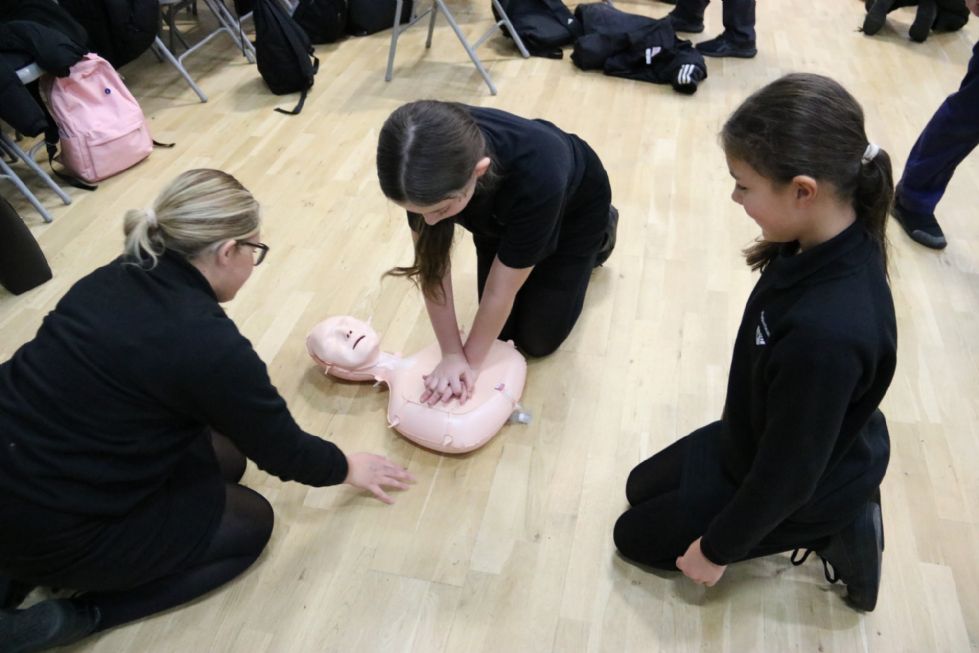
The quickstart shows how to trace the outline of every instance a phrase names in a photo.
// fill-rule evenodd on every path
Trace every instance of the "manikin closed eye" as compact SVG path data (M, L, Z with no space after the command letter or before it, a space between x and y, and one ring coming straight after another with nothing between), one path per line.
M479 448L491 439L512 416L525 423L529 418L519 405L526 377L526 361L510 342L494 341L477 379L472 396L464 405L455 400L430 406L417 401L424 390L423 375L432 369L442 357L437 342L409 357L380 351L378 334L366 323L348 316L330 317L312 329L306 340L308 352L327 374L352 381L376 380L389 386L388 424L413 442L429 449L449 453L462 453Z

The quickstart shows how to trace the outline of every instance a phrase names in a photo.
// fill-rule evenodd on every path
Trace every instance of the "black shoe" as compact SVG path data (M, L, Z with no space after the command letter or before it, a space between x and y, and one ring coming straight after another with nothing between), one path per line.
M99 625L99 609L80 602L66 599L53 599L40 602L24 610L8 610L0 611L0 640L4 653L25 653L43 650L76 642L93 633Z
M679 15L675 9L667 15L675 31L679 32L696 33L700 33L704 31L705 27L702 19L696 19L688 18L680 14Z
M706 76L706 72L698 66L691 64L684 64L677 69L671 84L675 91L685 94L694 94L697 90L699 82L703 80Z
M938 250L943 249L947 246L946 238L934 214L925 214L910 211L901 205L899 195L896 193L891 209L891 213L911 239L929 248Z
M861 30L868 35L874 35L882 28L886 20L886 16L891 10L894 4L895 0L874 0L867 9L867 13Z
M615 207L610 205L609 212L608 223L602 247L597 254L594 267L600 266L607 261L615 247L617 234L617 227L619 215L618 211Z
M877 601L881 577L884 537L879 492L877 497L868 502L855 520L841 532L831 537L828 543L816 552L823 562L826 579L831 583L842 581L847 587L846 602L855 609L868 612L873 611ZM798 555L801 549L792 552L791 563L797 566L805 562L813 550L805 550L800 559Z
M920 0L917 10L915 18L909 30L909 36L911 40L920 43L926 40L937 17L937 5L935 0Z
M723 34L715 38L696 44L696 48L703 56L719 57L753 58L758 53L754 43L738 43L731 41Z
M34 586L20 582L9 577L0 575L0 609L10 609L17 608L34 588Z

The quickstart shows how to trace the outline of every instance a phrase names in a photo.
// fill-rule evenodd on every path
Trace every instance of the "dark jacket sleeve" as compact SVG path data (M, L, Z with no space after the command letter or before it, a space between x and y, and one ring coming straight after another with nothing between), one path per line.
M215 430L231 439L246 457L254 461L261 469L284 480L292 480L312 486L324 486L342 483L348 472L346 457L337 446L302 430L292 416L284 400L271 382L266 367L245 337L228 321L228 326L200 339L194 349L196 353L195 373L186 375L185 390L201 418Z
M768 533L806 503L814 493L839 437L844 418L862 373L863 366L857 348L844 337L806 335L795 331L776 343L764 372L768 380L767 395L759 400L765 402L766 418L754 461L734 497L713 520L701 540L701 548L705 556L716 564L727 564L744 558Z

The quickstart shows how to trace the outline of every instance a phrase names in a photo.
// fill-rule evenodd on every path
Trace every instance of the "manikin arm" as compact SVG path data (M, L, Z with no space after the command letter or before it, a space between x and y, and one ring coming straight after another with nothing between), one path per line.
M478 370L482 365L493 343L499 335L512 309L516 294L526 281L534 267L512 268L502 263L497 256L492 264L474 322L473 327L465 344L465 355L471 367Z

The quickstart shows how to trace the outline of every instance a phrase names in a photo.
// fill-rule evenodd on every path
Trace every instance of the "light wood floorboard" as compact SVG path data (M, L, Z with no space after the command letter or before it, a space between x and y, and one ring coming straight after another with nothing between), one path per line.
M708 60L710 76L692 98L671 89L578 71L569 60L520 59L507 40L495 37L481 51L501 93L491 97L443 22L426 54L422 26L402 36L393 82L382 81L389 33L317 48L322 66L302 115L288 118L271 110L295 101L270 95L255 69L220 38L187 61L211 101L201 105L172 68L146 55L123 70L158 139L177 143L89 194L73 190L69 208L33 183L56 219L46 226L6 182L0 190L18 206L51 262L55 280L19 298L0 292L0 360L32 337L42 319L74 281L120 252L122 214L129 207L146 206L167 180L189 167L219 167L235 174L263 202L270 257L227 310L256 346L302 426L348 449L381 452L409 466L420 482L389 508L348 488L313 489L277 480L249 465L244 481L272 501L278 518L272 541L256 567L225 587L189 606L101 635L71 650L87 653L221 651L289 652L702 651L979 651L979 396L979 153L961 164L938 211L951 245L941 254L916 246L891 223L891 277L900 328L899 368L883 406L892 432L893 459L882 489L887 545L880 604L869 616L850 611L815 562L794 569L783 555L732 566L719 586L706 591L676 577L646 574L615 555L610 529L625 505L624 480L634 464L721 413L732 342L747 295L755 280L738 255L757 228L729 198L732 184L715 137L725 117L749 92L788 71L815 71L836 77L864 104L871 138L891 153L898 173L918 133L944 97L959 86L979 24L914 45L905 38L913 13L899 10L874 39L859 33L864 3L854 0L758 3L759 56L752 60ZM433 339L418 292L402 280L379 281L383 270L410 260L410 242L402 214L381 196L373 167L378 127L395 106L421 96L455 100L546 118L586 138L606 162L621 217L618 248L607 266L595 272L581 320L559 353L531 363L524 401L535 417L529 426L510 426L480 452L456 457L431 454L410 444L384 425L385 391L330 381L317 372L304 352L304 336L315 323L335 313L372 317L389 351L415 351ZM468 324L475 310L474 252L468 239L459 238L454 258L459 313ZM488 3L450 2L467 33L479 35L489 22ZM668 4L621 1L621 9L661 17ZM706 37L721 31L720 1L708 9Z

